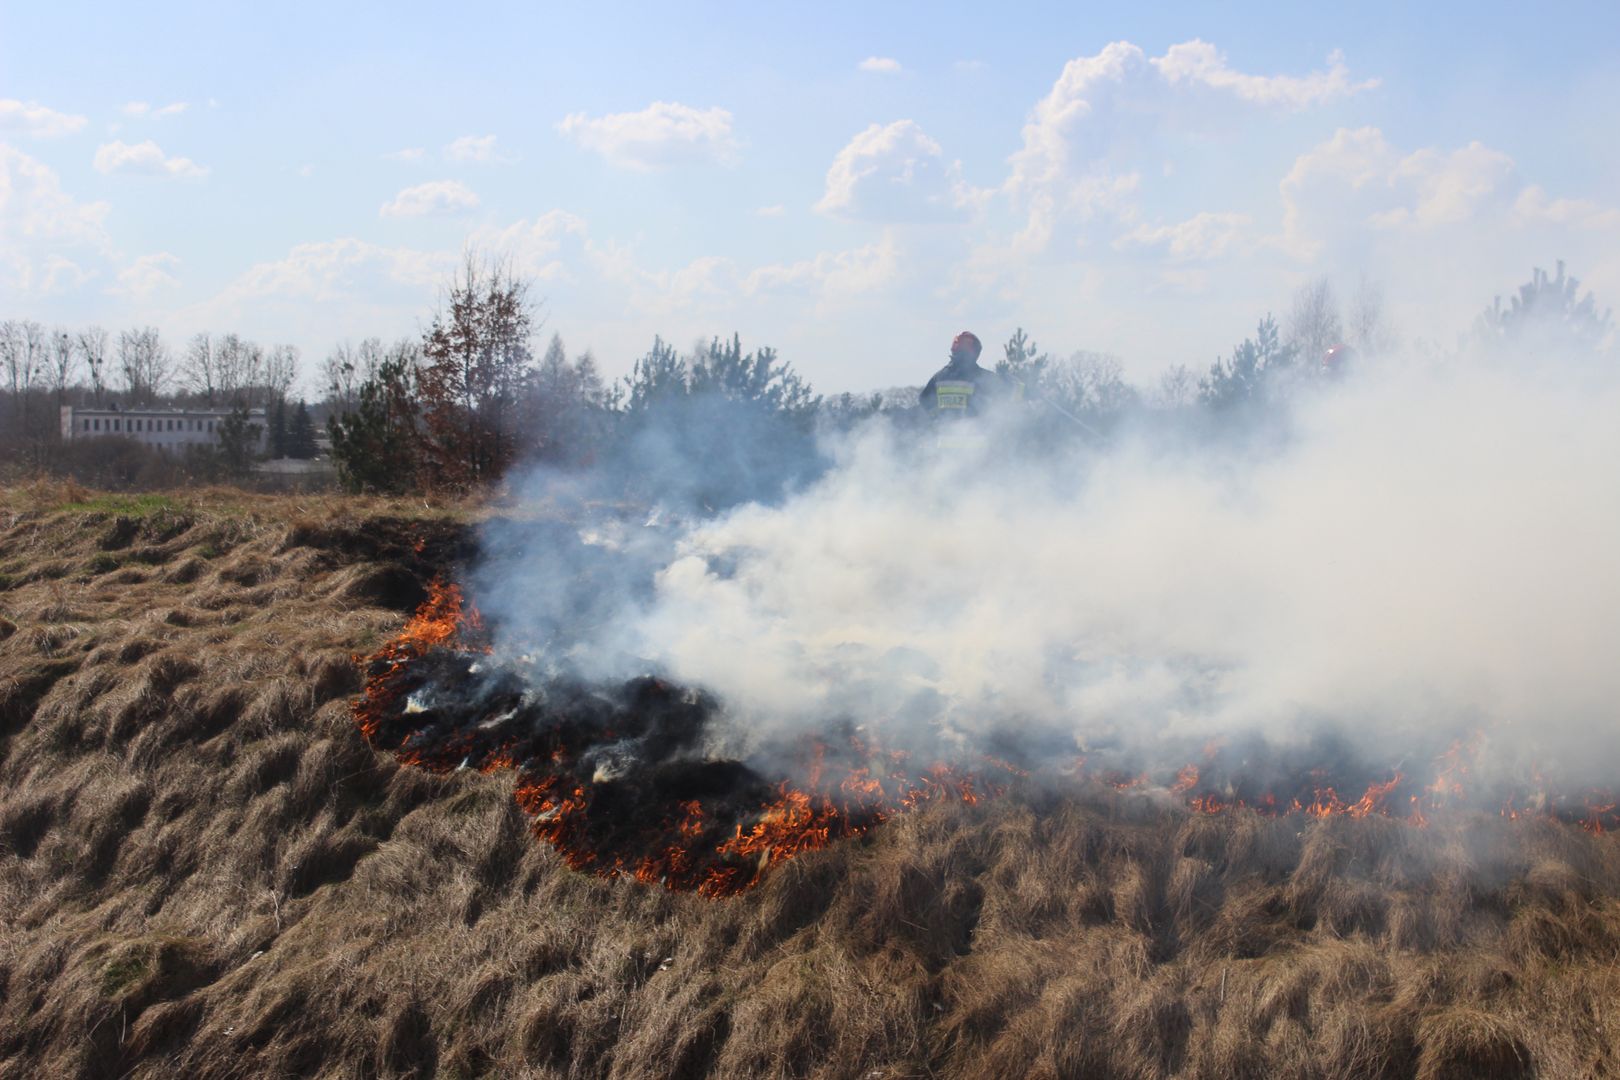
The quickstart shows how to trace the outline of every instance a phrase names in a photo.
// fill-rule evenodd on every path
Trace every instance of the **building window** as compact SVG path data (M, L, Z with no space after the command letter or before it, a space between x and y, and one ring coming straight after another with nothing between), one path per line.
M214 421L210 420L208 422L208 430L211 434L214 430Z

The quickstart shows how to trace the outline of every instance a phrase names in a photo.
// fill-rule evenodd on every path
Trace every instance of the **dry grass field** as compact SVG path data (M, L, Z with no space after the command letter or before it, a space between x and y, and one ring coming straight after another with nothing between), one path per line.
M1424 828L1386 819L1190 815L1139 797L1103 801L1026 787L973 807L939 801L856 840L790 861L754 891L723 901L573 873L531 836L512 798L513 776L407 770L365 744L347 714L360 680L350 657L388 638L422 596L424 582L470 553L469 514L448 507L228 494L116 499L72 491L12 489L0 497L0 1077L530 1076L535 1077L1565 1077L1620 1075L1620 841L1554 822L1462 816Z

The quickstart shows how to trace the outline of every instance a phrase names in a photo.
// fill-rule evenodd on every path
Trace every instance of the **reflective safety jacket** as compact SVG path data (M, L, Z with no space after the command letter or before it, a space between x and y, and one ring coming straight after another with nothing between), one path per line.
M920 404L925 411L940 419L980 416L991 403L1011 394L1010 382L991 370L983 368L972 362L961 363L951 362L935 374L920 392Z

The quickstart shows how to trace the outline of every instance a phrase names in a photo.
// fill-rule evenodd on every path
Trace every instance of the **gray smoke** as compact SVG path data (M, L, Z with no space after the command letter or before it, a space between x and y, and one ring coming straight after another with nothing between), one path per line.
M541 674L615 681L647 670L707 689L721 700L736 744L848 720L881 732L890 743L953 746L1027 731L1085 747L1252 735L1283 743L1328 729L1373 756L1477 730L1500 759L1532 757L1585 782L1612 782L1620 741L1620 380L1615 373L1485 361L1422 365L1387 361L1296 396L1285 422L1265 440L1186 434L1167 419L1117 431L1105 447L1082 438L1036 451L1019 432L1028 417L1008 414L988 425L984 447L939 449L927 427L879 418L822 440L791 490L709 515L689 502L615 498L634 478L534 470L517 485L523 515L490 525L472 595L498 628L501 651L526 656ZM703 462L662 459L659 468L703 469Z

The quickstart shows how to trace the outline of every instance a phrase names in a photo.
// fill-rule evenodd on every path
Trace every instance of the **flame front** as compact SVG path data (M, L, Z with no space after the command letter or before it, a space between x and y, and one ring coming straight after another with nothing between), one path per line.
M565 686L537 705L532 688L483 669L489 649L482 621L454 585L434 582L424 603L398 636L361 662L368 678L352 712L359 730L373 746L392 752L400 762L438 772L516 770L515 798L536 836L552 845L571 868L720 897L752 889L773 868L801 854L862 835L898 814L938 800L974 804L1030 774L1016 765L983 754L972 759L984 775L1008 777L997 784L949 763L916 767L905 752L883 749L858 730L834 731L782 748L775 755L799 781L771 779L744 762L710 760L696 751L715 704L655 678L636 679L613 691ZM1488 795L1475 783L1483 742L1478 735L1455 741L1424 769L1397 769L1358 780L1348 766L1313 766L1262 785L1248 754L1211 740L1200 761L1173 768L1090 769L1085 755L1047 777L1113 800L1170 801L1194 813L1400 819L1420 828L1446 814L1484 810L1510 820L1547 815L1599 834L1620 827L1619 800L1608 790L1558 795L1534 766L1520 786ZM628 765L615 756L628 745L641 746Z
M466 661L488 652L482 621L455 586L434 582L427 599L398 636L369 657L356 657L368 675L363 692L353 705L355 724L373 746L390 751L403 763L441 772L467 767L486 772L516 770L515 798L536 836L552 845L572 869L608 876L623 876L716 898L752 889L774 867L805 852L861 835L898 814L939 799L973 804L1004 789L944 763L917 771L902 751L881 751L857 733L805 741L789 755L806 781L765 783L756 772L736 762L687 763L694 775L682 779L696 791L666 798L649 795L632 807L624 805L624 784L590 766L592 757L625 736L608 713L583 721L561 714L553 725L445 722L442 698L453 698L473 668ZM641 712L681 715L695 708L667 683L648 678L628 684L638 704L618 719L633 723ZM995 767L1018 771L1005 763L987 759Z

